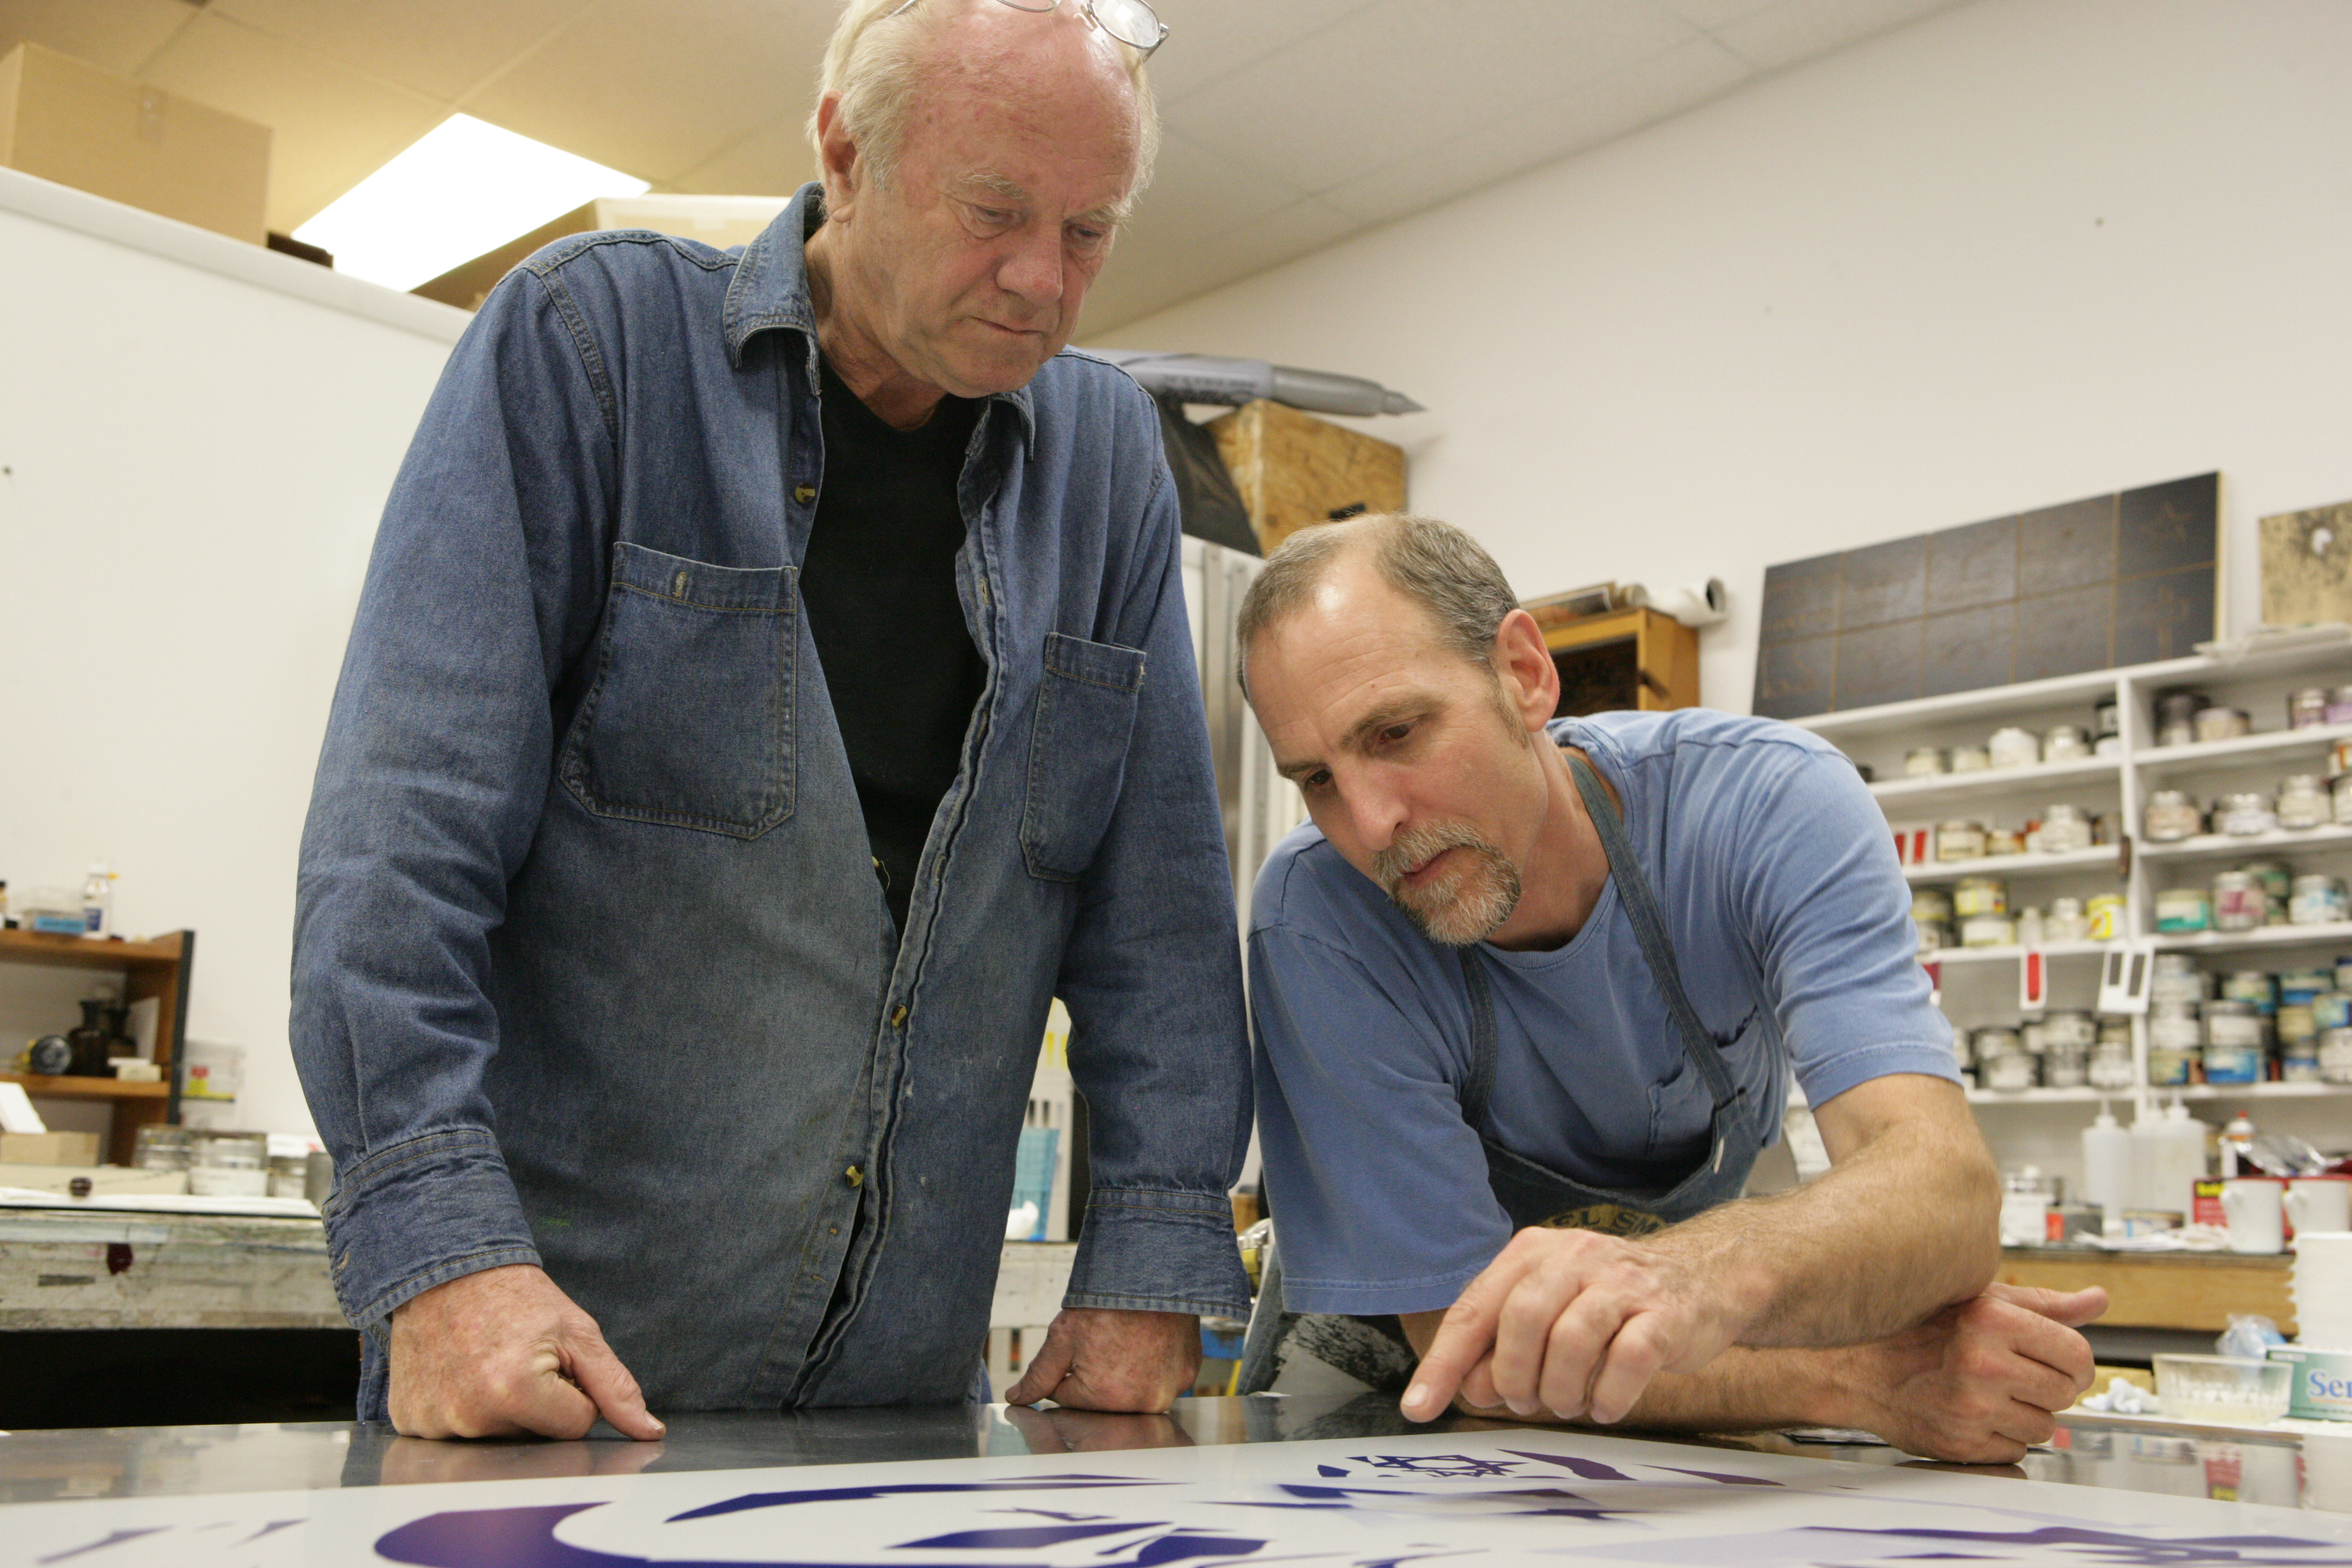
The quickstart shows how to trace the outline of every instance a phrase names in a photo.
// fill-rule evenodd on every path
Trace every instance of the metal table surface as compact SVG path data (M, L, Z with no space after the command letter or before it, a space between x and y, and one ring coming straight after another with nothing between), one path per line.
M1171 1416L1117 1415L1003 1405L687 1415L671 1417L664 1441L632 1444L603 1429L584 1441L435 1442L400 1437L384 1425L342 1423L24 1431L0 1436L0 1505L82 1498L173 1496L940 1459L1187 1446L1392 1436L1424 1431L1484 1432L1517 1429L1505 1424L1455 1416L1424 1428L1403 1421L1386 1397L1261 1396L1182 1400ZM2352 1511L2352 1497L2308 1495L2297 1433L2252 1431L2233 1436L2134 1428L2109 1421L2063 1422L2055 1441L2016 1466L1934 1468L2158 1493ZM1626 1436L1893 1465L1930 1466L1880 1445L1798 1443L1778 1434L1712 1438L1626 1432ZM2349 1431L2315 1441L2352 1443Z

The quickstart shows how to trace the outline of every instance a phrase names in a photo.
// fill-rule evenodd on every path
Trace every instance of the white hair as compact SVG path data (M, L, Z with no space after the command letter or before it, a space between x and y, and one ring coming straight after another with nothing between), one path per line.
M816 106L838 93L840 125L858 148L870 180L887 189L894 180L908 119L919 92L923 46L942 32L958 13L956 6L931 0L847 0L828 43L817 83ZM1147 76L1143 53L1112 38L1134 89L1136 112L1135 178L1126 195L1130 201L1150 181L1160 141L1155 102ZM817 106L813 107L805 129L821 171L824 164Z

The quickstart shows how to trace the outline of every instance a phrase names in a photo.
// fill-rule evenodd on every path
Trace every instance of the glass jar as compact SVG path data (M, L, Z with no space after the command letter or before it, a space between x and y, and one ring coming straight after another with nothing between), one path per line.
M2159 745L2189 743L2195 740L2195 721L2197 714L2210 705L2205 694L2185 690L2160 694L2156 702L2156 724Z
M2044 939L2047 943L2079 942L2087 940L2088 927L2081 900L2070 897L2056 897L2052 900L2044 921Z
M2194 797L2180 790L2167 789L2154 792L2150 796L2144 815L2144 835L2150 842L2173 842L2197 836L2203 828L2202 814Z
M1979 915L1962 919L1958 926L1962 948L1985 948L2014 945L2016 941L2015 922L2005 916Z
M2212 921L2211 903L2206 889L2197 887L2179 887L2160 890L2155 897L2156 930L2161 933L2192 933L2210 929Z
M2085 904L2088 941L2111 942L2127 935L2127 914L2125 898L2116 894L2102 894L2092 897Z
M2080 727L2072 725L2059 725L2049 730L2043 737L2042 754L2043 762L2057 762L2089 758L2093 753L2090 740Z
M1911 912L1915 920L1939 921L1949 921L1955 915L1954 900L1950 894L1940 889L1920 888L1914 890Z
M193 1162L194 1137L193 1130L182 1126L147 1125L136 1129L133 1164L135 1168L152 1171L186 1171Z
M2256 1009L2249 1004L2218 998L2204 1005L2201 1010L2205 1044L2216 1047L2262 1048L2266 1043L2267 1036L2263 1019Z
M2216 705L2199 710L2194 721L2195 740L2201 743L2241 738L2251 733L2251 720L2243 710L2225 706Z
M189 1173L189 1193L201 1196L268 1196L268 1134L208 1131L196 1144Z
M2040 831L2040 847L2044 852L2057 855L2092 847L2092 826L2088 815L2072 804L2059 803L2047 807Z
M1956 885L1949 902L1950 913L1963 920L1975 916L2006 915L2009 911L2007 883L2002 879L1984 876L1963 877Z
M2294 691L2287 700L2288 726L2292 730L2316 727L2327 722L2326 712L2329 702L2329 693L2325 688L2311 688Z
M2309 874L2294 878L2290 900L2289 921L2292 924L2305 925L2341 922L2352 917L2352 904L2348 904L2346 884L2342 879L2324 874Z
M1906 778L1941 774L1950 771L1949 756L1942 748L1927 746L1912 748L1906 752L1903 772Z
M1979 1076L1985 1089L2007 1092L2020 1091L2035 1087L2038 1076L2038 1063L2036 1058L2020 1052L1979 1058Z
M2217 832L2231 836L2250 837L2275 831L2278 824L2271 796L2259 792L2241 792L2221 795L2214 809L2214 827Z
M1940 862L1953 862L1983 858L1985 851L1985 830L1981 822L1957 819L1937 824L1936 837L1936 858Z
M1986 832L1985 846L1987 857L2021 854L2028 847L2022 836L2014 831L1990 826Z
M2132 1050L2128 1044L2105 1043L2094 1046L2087 1059L2086 1078L2090 1087L2105 1089L2125 1089L2131 1087L2134 1079Z
M2148 1026L2151 1049L2192 1050L2200 1047L2206 1042L2198 1005L2186 1003L2151 1003Z
M2210 995L2210 977L2197 966L2193 959L2183 953L2163 952L2156 955L2151 971L2149 995L2153 1003L2198 1003Z
M1990 752L1986 747L1971 745L1958 745L1950 749L1950 769L1956 773L1988 770L1991 765Z
M2283 829L2301 831L2320 826L2330 822L2333 816L2333 803L2329 793L2317 774L2291 775L2283 783L2276 801L2276 812L2279 826Z
M2324 1031L2318 1037L2316 1055L2321 1079L2329 1083L2352 1084L2352 1028Z
M2022 727L2010 726L1996 731L1990 739L1987 747L1992 767L2003 769L2032 765L2040 759L2039 745L2033 734Z
M2048 1049L2088 1050L2097 1040L2096 1022L2089 1012L2078 1010L2060 1010L2049 1013L2042 1021L2043 1039Z
M2042 1058L2041 1074L2042 1085L2052 1088L2081 1088L2087 1082L2087 1059L2091 1047L2057 1047L2053 1046Z
M2212 900L2212 929L2228 931L2242 931L2260 928L2267 920L2268 900L2259 878L2252 873L2241 870L2221 872L2215 879Z

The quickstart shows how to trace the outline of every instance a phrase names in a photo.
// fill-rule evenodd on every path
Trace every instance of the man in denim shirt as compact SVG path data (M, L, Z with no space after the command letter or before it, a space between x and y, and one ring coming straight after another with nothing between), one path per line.
M499 285L455 353L389 501L336 698L302 850L291 1032L309 1097L339 1169L327 1215L335 1284L367 1347L360 1414L423 1436L662 1431L648 1410L954 1401L973 1387L1030 1071L1053 996L1073 1014L1072 1068L1092 1108L1093 1195L1065 1310L1013 1398L1161 1410L1197 1364L1196 1314L1244 1310L1226 1196L1247 1136L1246 1073L1233 906L1177 563L1177 511L1149 399L1113 368L1062 349L1150 157L1153 121L1140 59L1160 31L1131 0L1037 13L983 0L853 0L833 43L813 130L824 174L740 256L646 233L588 235L541 252Z

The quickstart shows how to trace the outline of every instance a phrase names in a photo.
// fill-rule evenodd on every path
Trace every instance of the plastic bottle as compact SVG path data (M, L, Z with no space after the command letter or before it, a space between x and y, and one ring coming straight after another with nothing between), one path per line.
M2103 1209L2103 1230L2110 1235L2121 1231L2119 1211L2128 1205L2133 1193L2133 1141L2131 1133L2118 1123L2105 1100L2097 1116L2082 1134L2084 1175L2084 1200Z
M2128 1131L2131 1153L2131 1173L2126 1207L2141 1211L2161 1206L2153 1200L2158 1188L2160 1132L2163 1119L2160 1109L2152 1103L2143 1103Z
M2179 1213L2186 1219L2194 1210L2194 1184L2208 1174L2206 1149L2209 1130L2202 1121L2190 1115L2177 1097L2155 1129L2150 1199L2152 1208Z
M2247 1173L2249 1167L2245 1156L2257 1134L2256 1127L2248 1114L2242 1110L2237 1111L2223 1130L2219 1142L2219 1175L2225 1180Z
M113 935L114 925L111 904L111 874L103 862L92 862L82 889L81 904L85 938L100 939Z

